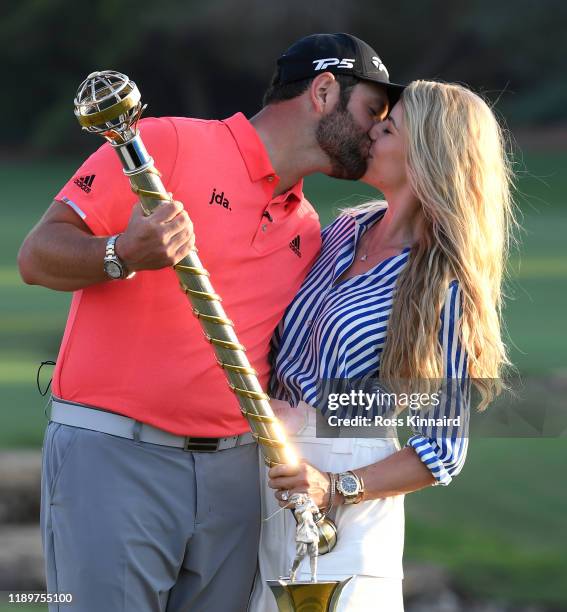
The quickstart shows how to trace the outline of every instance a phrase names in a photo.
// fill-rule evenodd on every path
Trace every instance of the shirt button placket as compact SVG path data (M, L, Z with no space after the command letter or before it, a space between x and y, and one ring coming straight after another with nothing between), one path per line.
M268 182L271 183L274 181L275 177L275 175L269 175L266 177ZM261 229L261 230L263 233L267 232L268 226L267 224L262 224ZM271 221L273 220L269 217L269 215L268 213L268 218L270 218L270 222Z

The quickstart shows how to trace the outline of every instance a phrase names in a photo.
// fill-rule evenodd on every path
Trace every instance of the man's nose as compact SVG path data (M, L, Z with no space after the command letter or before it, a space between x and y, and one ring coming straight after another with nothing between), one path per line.
M368 133L369 137L373 142L377 139L378 129L382 122L376 122L371 128Z

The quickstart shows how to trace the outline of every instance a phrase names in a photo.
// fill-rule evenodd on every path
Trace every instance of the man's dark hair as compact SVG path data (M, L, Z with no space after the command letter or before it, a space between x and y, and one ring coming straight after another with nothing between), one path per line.
M304 93L309 87L315 77L312 77L289 83L278 83L279 75L277 69L273 76L270 84L263 97L263 106L293 99ZM339 109L344 110L347 106L354 88L361 80L351 75L336 74L335 78L340 87Z

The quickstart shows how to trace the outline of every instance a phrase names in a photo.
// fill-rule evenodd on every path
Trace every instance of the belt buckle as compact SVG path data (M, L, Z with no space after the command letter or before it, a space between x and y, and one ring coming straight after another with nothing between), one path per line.
M219 438L191 437L186 437L185 442L183 448L184 451L193 452L217 452L219 445Z

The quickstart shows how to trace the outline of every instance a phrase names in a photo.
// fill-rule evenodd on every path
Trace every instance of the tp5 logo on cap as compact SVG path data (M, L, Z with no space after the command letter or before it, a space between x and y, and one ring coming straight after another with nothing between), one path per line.
M375 50L362 40L350 34L344 33L322 33L307 36L295 42L280 56L277 62L278 67L274 80L274 84L286 84L316 77L321 71L328 71L335 74L347 74L362 80L381 84L385 89L389 99L390 109L398 100L405 86L390 82L387 69Z
M322 58L324 59L319 59L312 62L315 66L314 68L316 71L323 70L331 66L336 66L339 68L353 68L354 66L355 59L349 59L329 58Z

